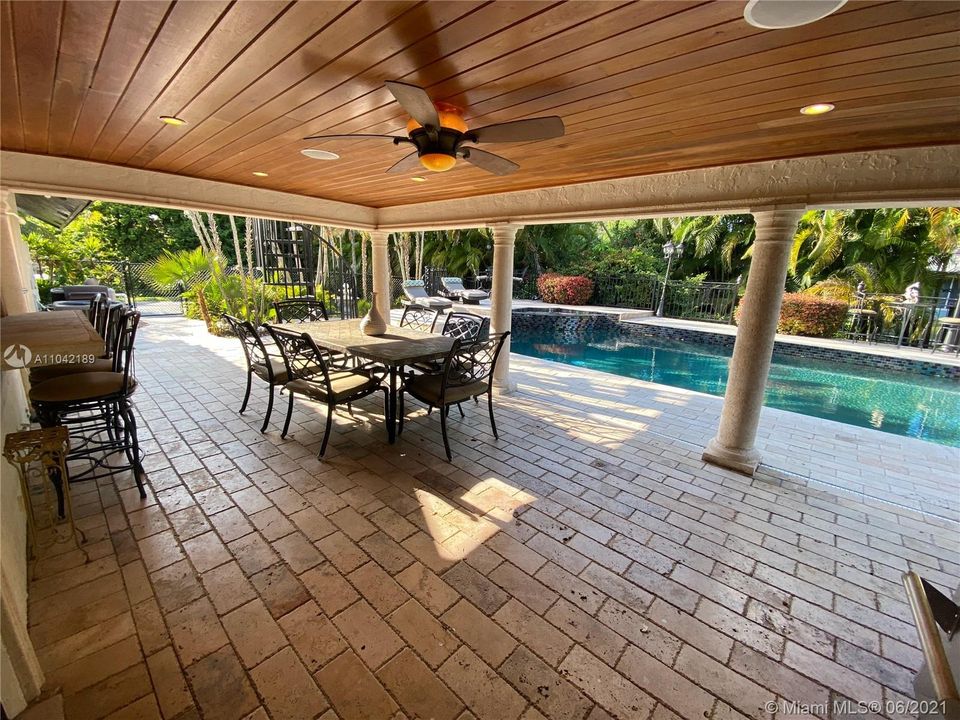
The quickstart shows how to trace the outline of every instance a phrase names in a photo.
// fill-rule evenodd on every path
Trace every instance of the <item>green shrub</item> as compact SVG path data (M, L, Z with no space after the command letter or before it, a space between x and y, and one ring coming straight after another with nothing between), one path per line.
M802 293L785 293L783 298L777 332L785 334L818 337L833 337L839 332L846 320L849 306L847 302L828 299ZM736 310L735 316L738 323L744 305L749 303L749 297L745 296Z
M540 276L537 281L538 291L544 302L573 305L584 305L589 301L593 293L594 285L592 280L583 276L566 276L549 273Z

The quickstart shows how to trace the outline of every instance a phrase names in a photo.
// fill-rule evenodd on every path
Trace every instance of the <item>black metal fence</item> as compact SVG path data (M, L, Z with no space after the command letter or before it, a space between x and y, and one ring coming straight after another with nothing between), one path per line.
M738 295L738 285L734 283L707 283L691 284L680 281L668 281L663 313L664 317L669 317L723 323L732 323ZM662 282L657 283L662 289Z
M637 309L654 310L659 299L662 284L656 276L645 274L635 274L631 275L607 276L594 277L594 290L591 303L596 305Z
M704 283L694 284L680 280L667 281L663 316L714 322L731 323L737 300L737 283ZM355 317L365 311L364 304L358 305L359 300L371 301L373 285L372 273L367 273L365 283L362 275L339 263L325 273L307 278L306 268L301 268L300 284L292 294L302 294L309 289L324 295L332 313L346 318ZM148 280L148 263L117 263L111 276L118 291L125 294L129 303L146 315L178 315L184 313L185 303L182 294L186 288L176 286L160 289ZM663 280L651 274L624 274L593 277L594 291L589 303L594 305L656 311L663 289ZM539 299L537 276L527 274L514 282L514 299ZM442 295L441 278L449 275L445 267L427 266L422 277L428 295ZM395 305L404 298L402 277L391 275L391 303ZM464 282L467 288L479 286L474 277L465 277ZM272 285L261 268L257 268L256 274ZM236 272L237 268L228 268L226 272ZM275 284L291 285L289 281Z
M693 283L681 280L671 280L667 282L665 295L663 280L654 274L634 274L593 276L594 290L589 304L611 307L656 311L662 294L664 299L663 316L722 323L732 323L738 296L738 283ZM514 297L520 299L539 299L536 275L515 284Z

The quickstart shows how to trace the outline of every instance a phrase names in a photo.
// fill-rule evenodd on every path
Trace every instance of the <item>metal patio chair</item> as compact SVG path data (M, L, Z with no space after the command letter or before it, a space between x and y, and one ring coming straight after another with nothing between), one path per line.
M295 395L299 394L328 406L325 429L318 456L323 458L327 447L335 408L339 405L348 405L381 389L384 394L385 417L387 410L387 390L381 383L383 376L372 369L339 368L328 363L330 356L319 348L310 336L284 327L267 325L267 329L282 354L288 380L283 387L289 394L288 407L281 437L286 437L291 419Z
M415 375L406 379L399 395L399 432L402 433L404 418L404 395L408 394L427 405L429 409L436 407L440 410L441 431L447 459L452 461L452 455L447 434L447 418L450 405L457 405L470 398L478 399L481 395L487 395L489 416L492 431L495 438L499 439L494 418L492 387L493 373L505 341L511 333L507 332L490 336L485 340L466 345L457 339L444 361L441 372L432 374Z
M434 309L414 304L411 304L404 307L400 322L400 327L408 327L414 330L425 332L433 332L440 313L440 309Z
M250 322L225 314L223 317L230 326L242 345L247 364L247 376L245 393L239 413L243 414L246 409L251 392L252 378L255 375L269 386L268 406L261 429L261 433L266 432L272 414L274 399L274 388L278 386L282 387L288 380L287 374L282 357L276 353L271 353L257 329Z
M329 319L326 307L323 301L311 296L301 297L278 301L274 301L273 305L276 313L277 323L298 323L320 321L325 321Z
M93 463L89 469L73 475L72 480L91 479L131 469L141 498L146 498L135 414L131 398L137 387L134 365L134 344L140 319L139 311L124 309L112 356L112 368L108 371L90 371L52 378L31 387L29 397L42 427L67 426L71 431L71 448L68 454L68 460L86 459ZM129 465L111 464L110 457L121 451L126 455ZM63 506L62 488L58 488L61 513Z

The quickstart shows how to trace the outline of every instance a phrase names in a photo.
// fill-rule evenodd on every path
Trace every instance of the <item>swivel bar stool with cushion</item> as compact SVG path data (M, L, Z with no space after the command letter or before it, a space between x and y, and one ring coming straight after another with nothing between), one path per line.
M66 425L71 432L71 449L68 460L87 459L93 463L91 469L71 479L88 479L110 474L131 468L141 499L146 497L134 409L131 398L137 386L134 368L134 343L140 318L139 311L123 310L113 353L111 370L83 372L55 377L32 386L28 396L43 427ZM108 457L123 451L130 465L113 465Z
M100 316L96 318L98 322L94 324L95 328L104 340L105 346L105 354L89 363L76 362L35 367L30 370L30 381L32 385L57 377L64 375L98 371L112 371L114 363L113 356L117 337L124 318L125 307L122 303L116 302L110 304Z

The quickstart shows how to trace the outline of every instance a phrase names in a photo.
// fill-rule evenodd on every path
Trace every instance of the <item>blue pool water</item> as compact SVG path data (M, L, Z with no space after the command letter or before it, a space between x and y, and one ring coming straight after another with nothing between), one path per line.
M765 400L767 406L960 448L960 382L832 362L774 355ZM619 332L589 333L587 337L572 341L557 333L520 330L512 341L513 352L661 384L722 396L726 388L730 350L713 346L638 337Z

